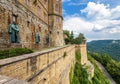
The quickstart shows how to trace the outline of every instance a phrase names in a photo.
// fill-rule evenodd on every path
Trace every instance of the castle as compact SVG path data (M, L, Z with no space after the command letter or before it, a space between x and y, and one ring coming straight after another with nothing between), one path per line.
M7 48L11 46L11 44L16 44L14 43L10 43L10 41L8 31L8 27L12 22L16 22L17 25L19 29L19 31L18 35L21 46L24 47L35 49L40 49L45 47L54 46L63 46L64 44L63 36L62 25L62 19L63 21L62 14L62 6L61 8L62 1L60 0L0 0L0 45L2 49L5 48ZM38 32L40 37L40 42L36 44L36 41L35 36L36 32ZM46 38L47 34L49 37L49 44L46 43Z
M40 49L46 47L58 46L62 46L63 47L59 47L51 49L41 51L30 54L23 55L6 59L0 60L0 83L11 84L18 84L16 83L23 84L31 84L29 83L36 84L69 84L69 72L71 71L71 67L74 67L75 61L75 49L76 49L75 45L71 45L63 46L64 45L63 35L62 26L62 19L63 21L62 14L62 10L61 3L62 5L62 0L0 0L0 49L4 49L14 47L25 47L33 49ZM11 36L9 32L12 32L9 29L10 24L13 24L14 21L16 23L19 30L18 35L19 42L12 42L10 36ZM80 62L85 65L87 62L86 44L82 44L77 46L77 51L78 49L81 53L81 58ZM36 34L38 37L37 42L36 39Z

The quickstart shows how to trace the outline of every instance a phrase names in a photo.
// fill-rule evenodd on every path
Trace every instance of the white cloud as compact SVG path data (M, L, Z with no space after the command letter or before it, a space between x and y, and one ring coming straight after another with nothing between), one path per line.
M88 40L89 41L95 39L119 39L120 33L120 6L116 6L115 8L110 8L109 5L100 4L100 3L89 2L87 5L88 6L84 9L80 11L85 14L86 14L87 18L87 20L85 20L82 18L77 14L71 15L73 16L68 16L64 19L63 28L64 29L70 30L71 32L72 30L76 33L74 34L84 33L86 37Z
M111 12L111 16L113 19L120 18L120 6L116 6L118 7L112 9Z
M102 19L106 18L110 16L110 10L107 8L110 6L106 6L103 4L97 4L93 2L89 2L86 8L80 11L83 13L86 13L88 18L101 19Z
M85 13L87 16L87 17L95 20L108 19L113 19L120 18L120 6L118 6L114 8L110 9L109 4L107 5L97 3L91 2L90 1L87 5L87 7L85 9L81 10L81 13Z
M64 30L68 30L73 31L76 35L80 33L84 33L86 36L86 32L88 32L92 31L93 25L92 23L88 22L77 16L73 15L74 16L67 17L67 20L66 18L63 24L63 28Z
M88 4L86 3L76 3L72 2L67 5L75 6L78 6Z

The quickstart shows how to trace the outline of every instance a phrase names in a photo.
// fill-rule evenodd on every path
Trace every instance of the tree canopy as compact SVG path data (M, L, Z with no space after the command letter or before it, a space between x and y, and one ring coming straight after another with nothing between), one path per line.
M71 32L67 30L62 31L64 32L64 39L66 44L81 44L85 38L84 36L85 35L81 33L75 38L74 39L74 34L72 30Z

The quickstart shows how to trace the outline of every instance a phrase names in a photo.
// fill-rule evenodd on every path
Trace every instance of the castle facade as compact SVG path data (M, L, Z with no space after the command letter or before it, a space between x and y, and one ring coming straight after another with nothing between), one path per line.
M0 48L9 47L9 44L13 44L14 43L10 43L10 35L8 32L9 25L15 21L19 29L18 38L19 36L19 41L22 46L23 47L32 48L32 49L36 48L40 48L40 49L45 47L52 46L63 46L64 44L63 35L62 26L62 22L63 18L62 17L62 6L61 8L62 1L60 0L0 0L0 44L2 47ZM36 32L38 32L39 36L39 43L36 43ZM46 42L47 41L49 42Z

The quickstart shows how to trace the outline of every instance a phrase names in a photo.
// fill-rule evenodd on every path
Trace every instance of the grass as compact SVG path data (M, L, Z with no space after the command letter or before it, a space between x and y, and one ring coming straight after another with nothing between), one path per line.
M11 48L13 49L1 50L0 51L0 59L5 59L6 58L13 57L25 54L32 53L33 53L33 50L25 48Z

